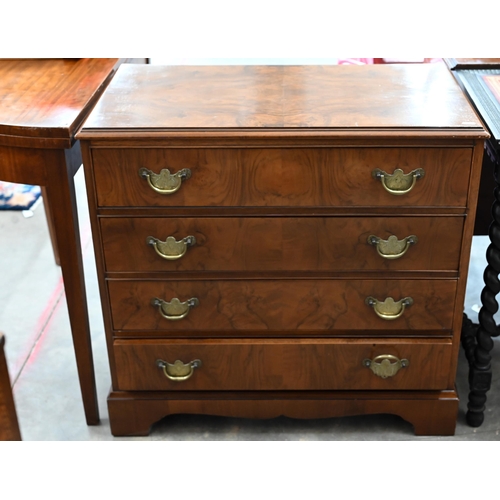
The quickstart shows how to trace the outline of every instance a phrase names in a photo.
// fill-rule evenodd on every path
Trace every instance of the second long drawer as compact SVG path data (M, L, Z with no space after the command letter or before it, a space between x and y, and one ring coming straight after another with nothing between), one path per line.
M456 281L445 279L421 279L403 280L323 279L235 280L108 280L108 286L114 330L119 331L152 331L155 336L170 332L181 335L237 335L244 331L263 332L310 332L331 333L336 330L357 331L360 335L367 331L395 332L428 331L444 334L451 332L454 311L450 305L455 303Z
M125 217L105 217L100 220L107 272L174 271L315 271L377 270L458 271L464 217L390 217L201 217L197 218Z

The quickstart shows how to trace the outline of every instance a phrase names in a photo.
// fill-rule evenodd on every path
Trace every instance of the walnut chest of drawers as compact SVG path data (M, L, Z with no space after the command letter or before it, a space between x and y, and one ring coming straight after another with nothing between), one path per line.
M453 434L459 405L455 384L463 306L485 131L443 64L425 65L300 67L296 66L198 67L122 66L80 132L112 380L108 404L113 435L147 435L153 423L172 413L194 413L253 418L289 417L312 418L392 412L412 423L417 434Z

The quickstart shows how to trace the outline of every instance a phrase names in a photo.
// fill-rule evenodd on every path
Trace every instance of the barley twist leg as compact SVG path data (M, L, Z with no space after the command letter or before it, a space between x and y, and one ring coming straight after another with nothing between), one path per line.
M470 365L469 378L469 385L470 389L468 407L466 418L468 424L474 427L478 427L483 423L486 399L486 395L491 385L492 374L491 367L491 357L490 353L493 347L492 337L496 337L500 333L494 320L494 316L499 307L495 297L500 291L500 282L498 278L500 271L500 191L498 184L500 166L497 162L495 170L495 179L497 183L494 193L494 201L492 209L493 221L489 230L490 244L486 252L487 266L483 275L485 286L481 294L482 307L479 313L479 323L473 344L470 335L463 335L462 342ZM474 344L474 353L471 360L471 349Z

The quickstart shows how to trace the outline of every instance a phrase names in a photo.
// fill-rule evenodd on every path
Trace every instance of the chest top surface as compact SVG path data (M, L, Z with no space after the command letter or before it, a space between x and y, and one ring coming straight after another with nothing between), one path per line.
M114 134L118 131L185 131L202 130L209 134L215 130L278 131L325 130L333 133L348 130L354 134L371 129L382 129L399 134L403 128L424 135L438 129L476 137L486 136L480 121L444 64L417 65L315 66L182 66L122 65L83 127L80 138L87 139L102 133Z

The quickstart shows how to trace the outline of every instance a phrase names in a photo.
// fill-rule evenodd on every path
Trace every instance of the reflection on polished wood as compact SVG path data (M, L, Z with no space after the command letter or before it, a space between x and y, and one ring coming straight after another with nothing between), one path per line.
M450 91L447 71L443 64L428 65L424 75L419 65L393 65L389 78L385 66L277 66L165 67L152 65L142 69L133 65L122 68L114 80L113 88L97 106L85 126L86 131L107 129L121 126L127 128L126 133L160 129L219 129L254 129L254 132L264 133L269 129L306 129L323 128L374 129L415 127L436 128L445 126L460 129L482 127L469 107L457 106L460 95L455 91ZM427 94L425 102L415 98L418 94L424 95L432 87L433 93ZM397 102L397 106L387 106L388 102Z

